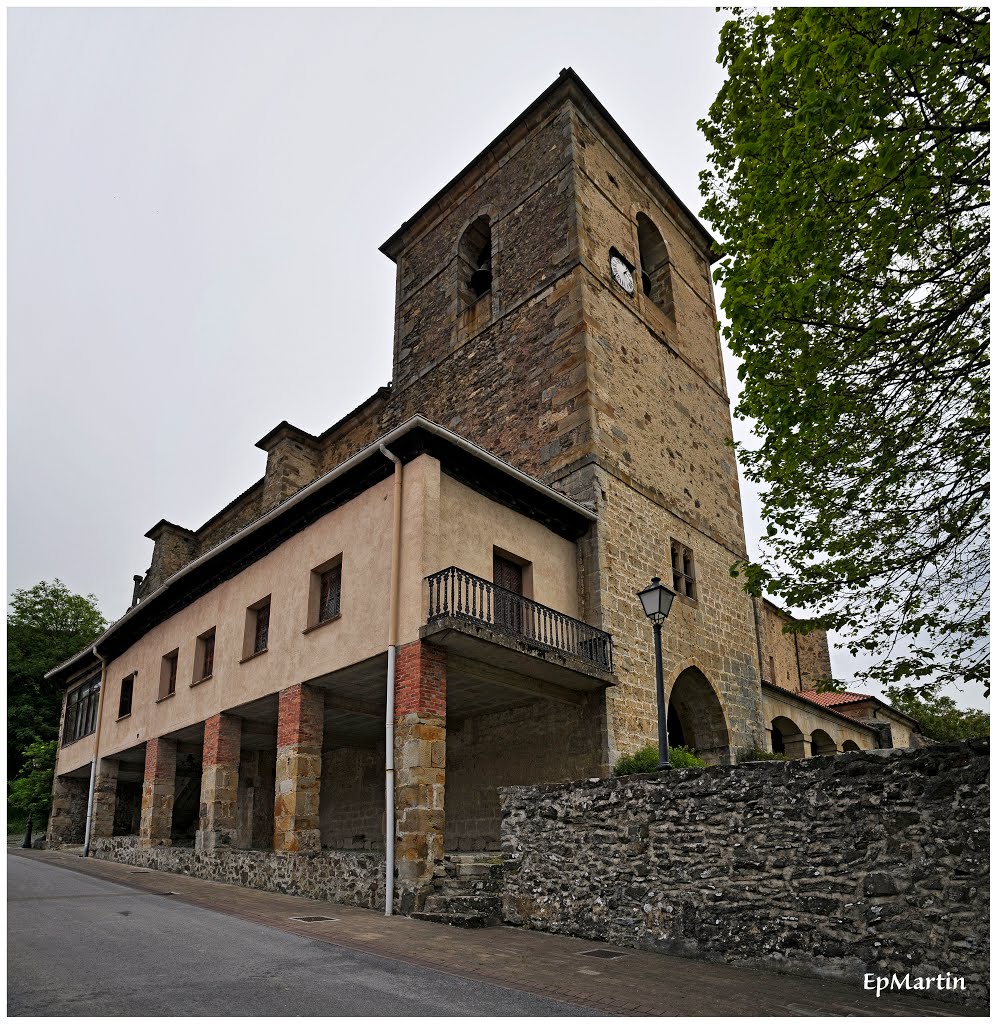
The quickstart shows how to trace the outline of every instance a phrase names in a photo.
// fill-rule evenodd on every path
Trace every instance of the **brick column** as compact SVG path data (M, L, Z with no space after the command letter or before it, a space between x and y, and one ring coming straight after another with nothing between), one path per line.
M194 847L201 852L234 847L237 831L237 813L239 770L241 750L241 719L233 715L219 714L205 721L204 729L199 824Z
M396 661L395 696L395 850L399 910L404 914L422 909L435 864L442 859L444 851L444 798L446 751L446 650L422 641L417 641L399 648Z
M101 758L99 762L95 782L94 800L91 825L91 838L111 838L114 832L114 821L117 799L117 786L119 765L116 760Z
M143 787L140 832L140 846L170 846L176 777L176 741L163 738L147 740Z
M324 695L322 691L304 684L298 684L280 692L279 696L274 821L274 851L291 853L321 849L319 807L321 761L324 721Z
M47 832L47 844L52 847L57 847L63 844L82 844L84 838L88 789L88 778L55 776L53 783L53 796Z

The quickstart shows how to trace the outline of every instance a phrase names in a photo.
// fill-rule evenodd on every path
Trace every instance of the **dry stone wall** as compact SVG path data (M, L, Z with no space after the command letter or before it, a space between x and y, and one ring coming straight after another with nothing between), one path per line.
M930 994L978 1005L989 997L989 741L972 741L892 754L859 753L784 762L767 762L555 785L503 789L504 918L508 923L659 951L797 973L839 977L863 985L863 974L933 977L946 972L965 979L965 989Z

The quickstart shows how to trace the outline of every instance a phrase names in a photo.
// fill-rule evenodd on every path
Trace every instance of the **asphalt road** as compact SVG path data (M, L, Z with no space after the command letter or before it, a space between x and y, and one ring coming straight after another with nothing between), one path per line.
M8 856L8 1015L233 1016L592 1016L592 1011L493 985L479 983L320 942L189 905L24 858Z

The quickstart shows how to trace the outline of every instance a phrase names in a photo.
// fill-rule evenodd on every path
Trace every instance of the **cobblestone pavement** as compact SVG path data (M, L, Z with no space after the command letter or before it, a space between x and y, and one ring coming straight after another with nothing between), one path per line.
M581 956L592 948L613 949L591 941L503 926L478 930L466 930L400 917L387 918L379 912L277 894L80 857L77 850L33 851L8 848L8 856L27 857L146 892L174 892L172 899L347 949L359 950L462 978L486 982L573 1004L606 1015L645 1016L972 1016L960 1007L906 995L875 996L849 983L765 972L615 947L619 960ZM307 924L293 918L324 915L335 920Z

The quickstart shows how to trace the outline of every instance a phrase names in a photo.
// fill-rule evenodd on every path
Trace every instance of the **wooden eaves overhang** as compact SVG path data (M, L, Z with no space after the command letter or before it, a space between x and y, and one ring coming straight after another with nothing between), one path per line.
M109 627L97 642L46 674L46 678L66 683L97 664L93 649L106 659L117 657L149 631L225 581L232 578L325 515L391 476L394 464L378 449L384 444L405 464L425 454L440 461L442 472L483 495L533 519L566 539L577 540L598 517L589 509L512 466L464 438L428 420L418 414L289 497L279 505L179 570L156 590Z

